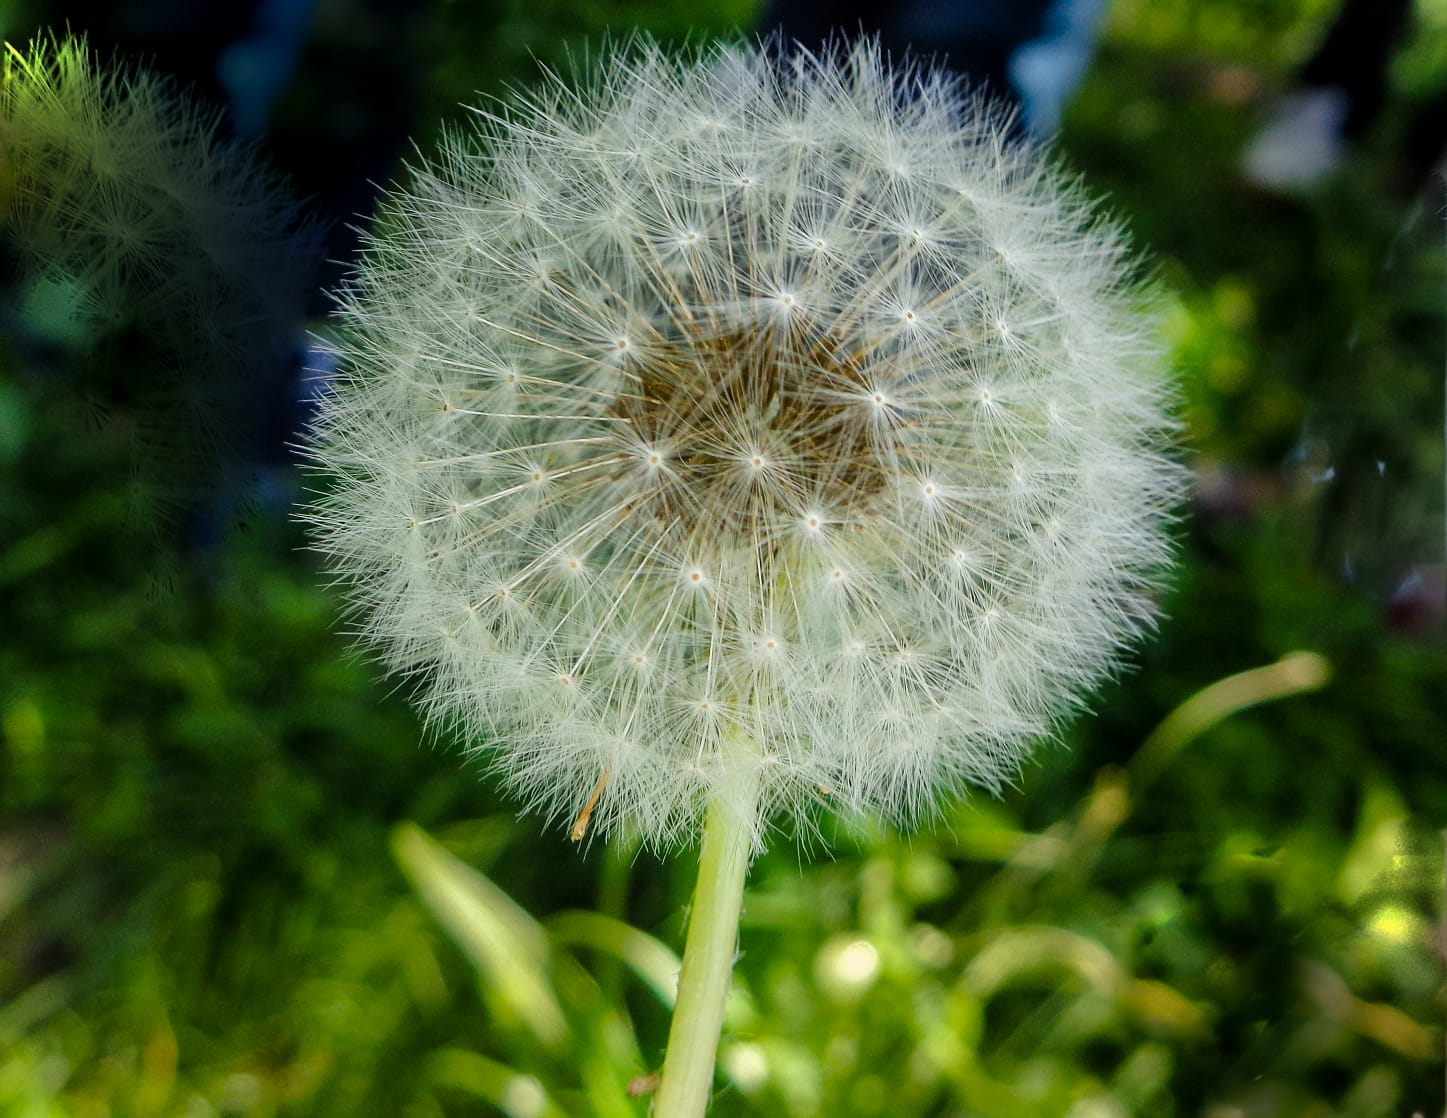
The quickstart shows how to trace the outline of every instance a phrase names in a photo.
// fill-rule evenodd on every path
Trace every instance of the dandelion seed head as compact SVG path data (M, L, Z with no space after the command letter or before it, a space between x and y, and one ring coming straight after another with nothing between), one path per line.
M168 553L189 513L215 513L221 491L236 496L260 435L258 398L280 392L321 245L321 230L302 215L283 182L263 166L247 146L220 137L217 116L158 73L94 53L82 36L40 34L27 45L0 48L0 249L5 261L0 287L6 339L46 358L24 362L89 406L89 422L110 427L110 444L125 446L130 527L146 532Z
M888 66L868 41L839 55L721 46L679 60L644 42L608 53L579 92L552 76L506 113L486 115L394 195L341 305L343 368L314 425L312 458L339 479L306 513L318 545L347 586L365 635L391 667L420 674L428 716L463 733L528 805L568 823L587 805L594 834L626 826L659 846L691 834L708 802L757 779L764 818L808 820L817 806L911 822L968 786L999 787L1150 623L1143 610L1170 550L1166 531L1182 478L1169 456L1168 391L1118 237L1041 154L1003 142L998 118L941 73Z

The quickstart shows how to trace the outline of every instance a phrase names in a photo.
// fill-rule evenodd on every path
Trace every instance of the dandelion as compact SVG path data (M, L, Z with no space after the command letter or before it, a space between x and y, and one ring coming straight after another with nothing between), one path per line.
M248 443L293 349L308 285L320 254L319 228L303 217L284 185L247 146L219 138L220 114L194 104L168 79L145 69L96 59L83 38L39 36L23 50L5 43L0 73L0 237L7 263L0 317L35 365L86 399L88 413L128 435L129 468L140 505L139 527L159 529L174 505L216 504L219 475L255 451Z
M680 63L645 43L607 54L580 93L552 77L509 112L479 112L476 135L454 135L387 205L340 308L342 367L314 425L312 458L339 479L307 512L318 544L349 591L363 635L392 669L418 674L432 722L461 731L524 802L582 833L628 829L661 846L704 830L701 871L659 1113L697 1113L706 1097L745 868L770 821L808 825L818 807L911 822L970 785L998 788L1149 624L1151 587L1168 553L1166 522L1180 489L1158 361L1118 236L1042 156L1002 140L1001 121L941 72L889 66L869 42L837 55L719 46ZM707 1047L707 1059L674 1069L675 1052Z

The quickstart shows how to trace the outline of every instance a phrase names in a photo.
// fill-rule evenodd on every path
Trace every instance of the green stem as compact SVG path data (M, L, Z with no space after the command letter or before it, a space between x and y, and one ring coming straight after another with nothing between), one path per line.
M721 798L710 805L704 827L698 880L695 889L676 1002L659 1089L653 1110L654 1118L698 1118L705 1113L711 1093L715 1062L736 948L745 877L751 857L756 807Z

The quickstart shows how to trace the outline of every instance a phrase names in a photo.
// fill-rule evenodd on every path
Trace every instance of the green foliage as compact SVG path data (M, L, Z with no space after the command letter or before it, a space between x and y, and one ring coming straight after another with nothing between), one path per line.
M1260 89L1278 83L1320 24L1322 4L1118 4L1101 59L1068 118L1065 146L1160 258L1201 489L1167 619L1137 669L1001 800L975 797L926 835L831 834L832 856L780 842L753 870L714 1114L1071 1118L1309 1115L1394 1118L1441 1111L1443 966L1434 939L1444 875L1438 828L1447 817L1447 646L1402 587L1440 558L1443 275L1440 229L1396 195L1386 139L1316 196L1297 203L1251 193L1233 171ZM85 427L12 357L0 364L0 1116L643 1115L647 1074L659 1064L691 866L540 834L443 749L428 749L408 708L332 635L334 605L277 514L188 562L169 597L147 594L157 557L151 538L128 531L125 434ZM1280 674L1214 685L1304 648L1331 663L1329 683L1248 707L1237 700ZM1185 52L1198 42L1256 74L1250 97L1222 96L1219 71ZM443 70L462 76L475 58L466 42L438 41ZM591 32L602 17L556 7L561 33ZM1431 52L1416 48L1407 95L1429 83Z

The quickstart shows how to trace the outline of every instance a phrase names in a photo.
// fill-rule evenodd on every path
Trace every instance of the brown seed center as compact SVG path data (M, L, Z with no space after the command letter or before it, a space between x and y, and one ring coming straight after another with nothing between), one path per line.
M825 513L834 523L849 518L885 487L888 476L879 447L881 403L889 402L868 384L859 363L834 336L812 336L800 329L767 327L700 336L649 350L629 367L635 387L618 395L612 413L626 422L627 438L647 465L660 468L650 472L639 502L670 534L689 540L731 535L730 544L758 547L776 539L782 526Z

